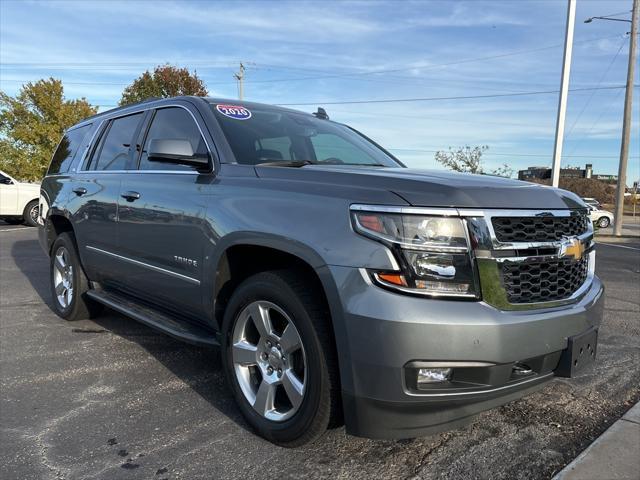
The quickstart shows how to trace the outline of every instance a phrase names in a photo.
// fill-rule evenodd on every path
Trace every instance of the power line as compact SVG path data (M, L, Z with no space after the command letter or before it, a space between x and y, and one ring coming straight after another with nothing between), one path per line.
M326 105L359 104L390 103L418 102L425 101L457 100L470 99L478 99L506 97L525 96L549 94L554 94L559 92L559 90L547 90L545 91L539 91L521 92L497 94L461 96L409 98L396 99L360 100L336 101L320 101L301 103L281 103L276 105L285 106L303 106ZM619 86L597 87L568 89L572 92L599 90L624 89L625 85Z
M631 10L629 10L625 11L616 13L613 14L603 15L602 16L606 17L617 16L624 15L628 14L632 12Z
M558 90L550 90L546 91L539 91L511 93L487 95L458 96L446 97L436 97L418 98L396 99L366 100L342 101L334 101L330 102L324 101L319 101L303 103L287 103L273 104L280 106L311 106L324 105L359 104L392 103L401 103L427 101L450 100L478 99L508 97L558 93ZM607 87L597 87L598 90L624 89L626 86L609 86ZM578 88L568 90L575 92L592 90L595 88ZM111 108L118 105L107 105L99 104L94 106L105 108Z
M583 141L591 132L599 122L611 109L617 102L621 94L624 90L620 89L616 94L612 102L605 108L582 136L575 140L570 153L575 152L580 144L579 142Z
M565 141L569 138L574 128L580 119L593 98L598 90L593 90L569 129L568 133L565 136ZM599 87L606 77L625 44L626 42L626 37L621 44L618 50L606 69L603 73L595 87Z
M515 153L486 151L483 155L488 155L520 157L533 157L550 158L550 153L542 153L538 154L534 153ZM407 148L387 148L388 150L402 152L400 151L410 152L433 153L440 151L440 150L419 149ZM596 159L611 158L619 158L618 156L604 155L563 155L563 157L578 158L592 158ZM639 156L632 158L640 158Z
M316 75L303 77L254 80L248 80L244 83L271 83L327 79L328 78L362 77L366 76L400 72L411 70L427 70L454 65L514 56L556 48L564 44L556 44L548 46L509 52L495 55L471 58L438 64L419 66L414 65L395 68L361 72L349 72L337 73L330 71L319 70L296 67L281 66L269 64L261 64L267 67L279 69L307 71L321 73L326 73L326 75ZM6 63L0 62L0 67L6 69L46 67L60 69L66 68L73 69L83 69L83 67L95 67L88 70L108 70L127 69L136 66L148 66L154 62L119 62L115 63L93 62L50 62L36 63L22 62ZM203 68L209 67L214 68L223 68L235 64L223 62L186 62L182 62L194 67L199 66ZM64 82L68 84L85 85L116 85L116 83L98 82ZM619 35L610 36L587 39L575 44L581 44L610 38L619 37ZM208 85L223 84L230 84L229 80L224 82L207 82ZM260 64L253 62L249 64L260 68ZM158 64L172 64L170 61ZM122 83L118 86L128 85L128 83Z
M484 61L546 50L563 46L563 44L555 44L548 46L510 52L495 55L471 58L438 64L420 66L416 65L387 69L383 69L363 72L343 73L335 73L317 70L318 73L328 73L328 75L291 78L256 80L250 82L252 83L264 83L290 81L296 81L316 79L339 78L354 76L365 76L392 73L403 72L409 70L429 70L437 68L480 61ZM611 36L595 38L574 43L581 44L611 38L618 38L620 34ZM254 63L255 66L260 67L260 63ZM262 64L274 68L274 65ZM284 67L288 70L293 68Z

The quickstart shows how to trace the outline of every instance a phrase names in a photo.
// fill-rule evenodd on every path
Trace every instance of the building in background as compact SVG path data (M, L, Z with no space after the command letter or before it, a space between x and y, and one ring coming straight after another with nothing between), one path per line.
M616 184L617 180L617 175L594 174L592 164L586 164L584 169L576 167L564 168L560 170L560 178L587 178L596 179L608 184ZM551 168L545 167L534 166L518 172L518 179L526 181L542 180L551 179Z

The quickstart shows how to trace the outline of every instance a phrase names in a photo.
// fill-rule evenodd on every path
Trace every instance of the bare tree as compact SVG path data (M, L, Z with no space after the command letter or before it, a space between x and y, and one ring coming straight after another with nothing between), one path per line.
M437 151L434 158L445 167L457 172L461 172L479 174L486 174L482 162L482 154L490 148L486 145L471 147L469 145L455 149L449 147L448 151ZM515 171L509 166L505 164L489 172L488 174L505 177L511 177Z
M483 173L481 162L482 155L489 147L485 145L481 146L471 147L469 145L453 150L450 146L448 151L437 151L434 158L445 167L457 172L476 173L478 174Z

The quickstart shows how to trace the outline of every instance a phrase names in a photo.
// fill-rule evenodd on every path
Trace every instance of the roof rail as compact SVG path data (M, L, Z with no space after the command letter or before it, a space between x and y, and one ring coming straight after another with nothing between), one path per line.
M98 117L107 113L117 112L118 111L123 110L127 108L151 102L161 100L164 98L162 97L152 97L136 102L124 105L107 110L106 111L97 113L82 120L82 122Z

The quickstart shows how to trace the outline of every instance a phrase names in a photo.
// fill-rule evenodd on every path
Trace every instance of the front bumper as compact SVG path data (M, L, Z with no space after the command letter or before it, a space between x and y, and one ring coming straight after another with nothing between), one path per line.
M346 427L348 433L373 438L404 438L429 434L466 423L472 415L520 397L540 387L552 378L562 350L567 349L567 339L599 325L601 321L604 301L603 286L598 278L594 277L590 287L578 301L570 306L528 311L501 311L483 302L428 299L409 296L385 290L372 284L364 271L346 267L329 267L336 284L343 315L343 338L340 358ZM535 358L540 361L540 366L534 375L515 381L490 380L491 384L462 391L430 390L417 392L407 386L405 366L410 362L479 362L496 366L496 371L505 366L510 370L513 363Z

